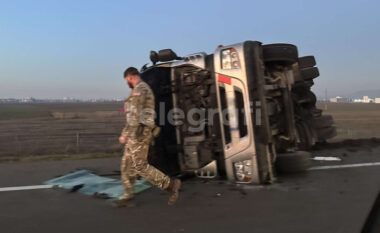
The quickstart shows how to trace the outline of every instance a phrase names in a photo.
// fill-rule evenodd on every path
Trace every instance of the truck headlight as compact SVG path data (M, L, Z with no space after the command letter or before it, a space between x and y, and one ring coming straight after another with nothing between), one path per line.
M238 181L245 182L250 182L252 179L252 160L246 160L242 161L236 162L235 161L234 166L236 178Z
M221 51L222 63L222 69L238 69L240 68L240 64L238 55L237 51L233 48L229 48Z

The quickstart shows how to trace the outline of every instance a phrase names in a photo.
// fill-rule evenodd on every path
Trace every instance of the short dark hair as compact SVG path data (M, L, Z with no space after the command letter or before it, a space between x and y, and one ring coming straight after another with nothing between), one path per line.
M124 72L124 78L128 76L129 75L140 75L139 71L134 67L131 67L127 68Z

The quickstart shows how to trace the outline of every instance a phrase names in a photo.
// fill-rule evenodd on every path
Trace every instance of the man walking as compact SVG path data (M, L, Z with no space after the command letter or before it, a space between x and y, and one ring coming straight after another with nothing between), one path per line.
M124 107L126 114L126 125L121 134L119 141L121 144L125 144L124 149L124 153L121 162L121 177L125 192L123 196L118 200L113 201L112 204L117 207L124 207L129 205L130 201L134 196L134 186L137 174L142 177L157 187L170 192L169 205L173 205L177 201L181 184L180 179L170 178L159 170L149 164L147 159L149 148L154 136L152 131L156 128L154 119L155 113L155 99L152 91L148 84L141 80L140 75L137 69L133 67L129 67L124 73L124 78L129 86L132 90L125 102Z

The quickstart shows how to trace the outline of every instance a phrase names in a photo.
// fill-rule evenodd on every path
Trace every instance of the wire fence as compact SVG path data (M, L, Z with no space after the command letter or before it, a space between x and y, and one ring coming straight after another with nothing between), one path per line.
M119 133L107 133L97 134L83 133L78 131L67 134L47 135L28 135L28 134L8 136L0 136L0 157L11 156L24 156L37 155L72 154L95 153L110 153L121 152L122 147L118 142Z

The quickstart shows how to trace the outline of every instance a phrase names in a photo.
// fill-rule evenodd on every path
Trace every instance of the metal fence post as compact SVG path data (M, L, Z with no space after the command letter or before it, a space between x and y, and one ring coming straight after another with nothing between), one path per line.
M76 132L76 152L79 153L79 132Z

